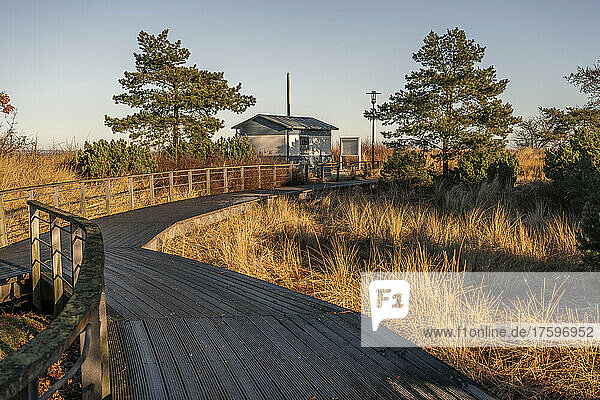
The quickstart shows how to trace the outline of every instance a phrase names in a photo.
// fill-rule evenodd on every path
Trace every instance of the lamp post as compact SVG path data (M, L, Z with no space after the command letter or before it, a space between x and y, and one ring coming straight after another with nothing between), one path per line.
M375 168L374 152L375 136L375 107L377 95L381 94L381 93L374 90L370 91L372 92L367 92L366 94L371 96L372 110L372 135L371 152L372 170L376 169Z

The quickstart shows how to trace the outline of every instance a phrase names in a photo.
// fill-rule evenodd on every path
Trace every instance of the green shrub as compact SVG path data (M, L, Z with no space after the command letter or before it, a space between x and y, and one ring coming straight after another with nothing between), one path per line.
M590 181L600 173L600 130L596 129L581 128L557 147L546 150L544 171L547 177L555 183L565 199L571 204L580 210L586 200L593 192L597 193L598 189L595 185L590 185Z
M489 144L478 146L462 154L458 160L457 167L453 172L455 178L459 183L472 184L479 184L484 181L489 180L496 180L501 184L507 186L513 186L516 181L519 169L517 157L498 144L490 143Z
M389 156L384 164L381 174L384 180L396 183L416 185L428 185L432 183L432 173L427 167L426 159L425 155L421 152L413 150L395 150L393 154Z
M132 174L137 174L153 172L156 166L155 159L148 147L135 144L128 145L124 139L107 141L102 139L91 144L86 141L83 151L79 151L77 155L77 166L80 173L85 176L90 177L97 177L118 176Z
M588 200L583 208L581 228L582 232L579 238L580 245L579 248L582 253L583 261L589 266L596 270L600 269L600 197L596 195L597 196L589 196ZM597 184L600 184L600 180L597 176L593 181Z
M250 160L256 157L255 149L254 149L247 136L243 135L235 135L232 137L218 139L213 145L213 155L232 160Z

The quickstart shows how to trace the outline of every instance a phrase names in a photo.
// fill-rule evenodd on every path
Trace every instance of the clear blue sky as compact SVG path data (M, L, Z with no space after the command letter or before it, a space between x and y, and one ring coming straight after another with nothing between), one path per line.
M404 76L416 67L410 55L421 46L423 37L431 30L438 32L457 26L466 30L467 35L487 47L484 65L494 64L500 78L510 78L510 84L502 99L513 103L517 115L533 115L540 105L561 107L585 103L585 98L562 78L579 65L590 65L600 58L600 1L447 1L261 1L115 1L111 0L77 1L2 1L0 16L2 35L0 42L0 89L10 94L18 111L19 128L34 137L37 133L41 146L74 139L78 142L115 137L103 124L104 115L125 115L127 108L114 105L111 96L121 91L117 81L125 70L133 70L133 52L137 50L136 37L141 29L155 34L168 27L171 39L180 39L191 52L190 61L203 69L224 71L231 83L243 83L243 90L257 97L257 104L244 114L222 113L227 125L219 134L231 134L231 125L257 113L285 113L285 73L290 71L292 78L292 115L313 115L337 126L344 135L368 135L370 124L361 115L370 102L365 92L376 89L386 98L404 85Z

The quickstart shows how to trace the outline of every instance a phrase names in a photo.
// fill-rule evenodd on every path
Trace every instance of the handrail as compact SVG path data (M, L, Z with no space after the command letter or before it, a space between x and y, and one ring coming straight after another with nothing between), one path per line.
M10 189L0 191L0 248L21 239L25 236L26 216L25 208L27 200L40 200L57 208L64 208L85 218L98 217L157 204L218 193L270 188L292 181L294 176L301 180L308 180L309 170L321 180L331 171L335 170L339 180L341 165L337 162L306 164L265 164L230 166L180 170L62 182ZM358 162L344 162L354 170L367 170L372 166L368 161Z
M57 208L65 207L85 218L91 216L96 217L156 204L216 193L271 187L291 179L295 164L263 164L189 169L110 177L78 180L44 184L4 190L0 190L0 248L19 240L25 235L23 210L27 200L40 200Z
M286 164L262 164L240 165L233 166L211 167L192 169L171 170L167 171L145 173L141 174L123 175L107 177L82 179L78 180L64 181L23 187L0 190L0 195L23 191L39 189L72 184L82 183L103 182L107 180L118 180L128 178L136 178L147 177L151 175L159 175L166 174L173 173L194 172L210 170L221 170L225 168L229 169L242 168L272 167L272 166L283 167L294 166L298 164L284 163Z
M104 285L104 252L102 236L99 228L96 224L78 216L44 204L34 200L27 201L31 215L41 212L48 213L52 220L58 218L71 224L75 231L81 230L85 236L85 241L74 247L73 259L80 259L77 276L73 265L75 283L71 296L49 325L32 339L18 349L8 354L0 363L0 400L31 398L37 399L37 387L38 377L46 372L60 357L89 325L88 330L89 350L81 365L82 375L82 392L92 391L94 400L106 397L110 391L108 367L108 347L106 331L106 315ZM34 284L34 298L41 285ZM60 242L60 238L52 237L51 243ZM39 235L39 232L32 231L32 239ZM35 239L31 240L33 251Z

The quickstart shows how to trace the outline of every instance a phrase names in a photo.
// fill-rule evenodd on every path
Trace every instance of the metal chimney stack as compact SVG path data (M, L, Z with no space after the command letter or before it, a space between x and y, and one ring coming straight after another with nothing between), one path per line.
M291 115L290 110L290 75L291 74L287 73L287 116L289 116Z

